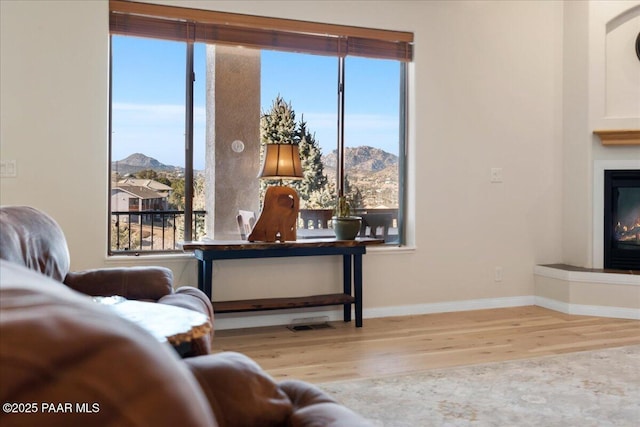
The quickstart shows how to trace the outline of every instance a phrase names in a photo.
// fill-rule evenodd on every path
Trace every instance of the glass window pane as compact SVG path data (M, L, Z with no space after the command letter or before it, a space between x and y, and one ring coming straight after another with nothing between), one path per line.
M203 52L206 71L206 85L196 86L196 111L204 110L205 167L205 177L207 188L205 206L209 216L207 234L217 239L237 239L241 237L236 217L241 213L253 212L257 219L261 208L261 197L267 185L280 184L276 181L261 181L258 177L261 164L261 144L279 141L300 143L301 158L306 175L302 181L284 181L284 185L295 187L300 197L302 209L331 209L334 203L335 179L329 184L323 163L323 155L335 151L337 130L337 58L268 51L218 45L206 45ZM193 165L198 170L200 160L196 158ZM265 132L266 126L273 126L272 132ZM265 115L270 116L270 122L266 122ZM201 80L196 77L196 85Z
M119 36L112 36L112 67L111 204L111 251L174 250L176 241L183 240L184 178L185 157L184 153L185 111L185 63L186 47L185 43ZM143 211L154 213L137 214Z
M194 240L207 236L217 239L239 239L238 217L239 213L259 215L264 188L280 182L262 181L257 177L261 164L262 144L280 141L298 143L305 176L302 181L283 181L284 185L293 186L301 198L298 238L335 236L330 229L337 189L338 58L333 57L201 44L194 44L193 121L193 152L185 154L186 94L188 83L186 77L187 47L185 43L130 37L112 36L112 135L111 252L132 251L169 251L179 249L176 244L184 239L184 210L192 204L194 216L193 235L185 238ZM363 215L368 235L383 237L389 242L398 242L399 172L400 136L401 64L396 61L349 57L345 59L345 190L355 214ZM193 157L193 200L185 200L185 155Z
M352 57L347 57L345 61L345 192L356 212L363 217L368 235L385 238L387 242L398 242L399 174L400 134L400 90L401 64L397 61Z
M287 182L297 190L300 198L300 219L298 223L300 237L334 237L333 231L328 229L335 202L336 191L337 139L337 114L338 58L325 56L269 51L262 51L261 106L263 114L268 114L272 109L274 100L281 98L293 111L295 118L295 128L304 174L304 180Z

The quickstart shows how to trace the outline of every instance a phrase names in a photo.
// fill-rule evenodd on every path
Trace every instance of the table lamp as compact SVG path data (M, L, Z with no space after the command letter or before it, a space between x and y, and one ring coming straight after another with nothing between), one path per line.
M252 231L248 237L249 241L281 242L297 240L297 221L299 210L299 197L294 188L282 186L282 179L298 180L303 178L303 174L299 152L299 148L297 144L272 143L266 144L262 169L258 176L261 179L280 180L280 185L268 187L265 194L262 210Z

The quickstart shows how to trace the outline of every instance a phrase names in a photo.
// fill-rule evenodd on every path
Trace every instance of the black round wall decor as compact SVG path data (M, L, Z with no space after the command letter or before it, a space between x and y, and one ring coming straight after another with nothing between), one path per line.
M639 61L640 59L640 31L636 39L635 48L636 54L638 58Z

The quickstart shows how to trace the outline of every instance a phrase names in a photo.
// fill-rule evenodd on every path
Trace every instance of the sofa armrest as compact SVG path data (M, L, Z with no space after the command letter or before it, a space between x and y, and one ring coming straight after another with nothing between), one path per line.
M330 427L371 427L373 424L360 415L340 404L319 388L303 381L295 380L286 380L279 383L279 387L282 389L292 402L293 406L293 411L289 423L291 427L319 426Z
M123 267L94 269L68 273L64 280L65 284L71 288L82 293L93 296L112 296L117 295L134 300L147 300L156 301L164 296L173 293L173 275L170 269L163 267L135 266L137 267Z
M213 325L214 312L211 300L205 293L196 287L188 286L183 286L177 289L176 289L174 294L162 298L159 302L180 306L189 309L200 312L208 316L211 320Z
M214 336L214 314L211 300L207 297L205 293L197 288L188 286L184 286L177 289L172 294L164 296L157 301L159 303L180 307L201 313L207 316L211 325L210 333L191 342L191 351L182 356L187 357L210 354L212 341Z
M248 357L234 352L225 352L216 354L185 359L184 362L195 376L208 400L220 427L255 426L266 427L287 426L287 421L292 411L292 406L291 402L270 376Z

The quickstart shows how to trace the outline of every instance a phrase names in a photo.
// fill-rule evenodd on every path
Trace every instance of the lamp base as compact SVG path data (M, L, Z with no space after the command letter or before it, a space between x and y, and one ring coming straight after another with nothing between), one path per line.
M295 241L297 238L297 222L299 210L299 197L296 191L290 187L278 186L272 186L267 188L265 195L263 207L258 219L252 231L248 237L249 242L258 241L270 242L281 241Z

